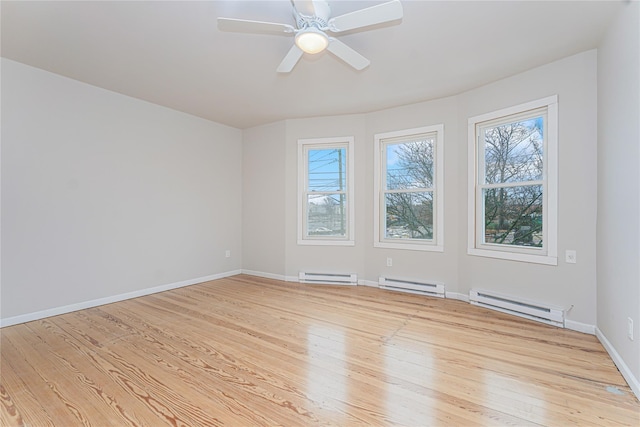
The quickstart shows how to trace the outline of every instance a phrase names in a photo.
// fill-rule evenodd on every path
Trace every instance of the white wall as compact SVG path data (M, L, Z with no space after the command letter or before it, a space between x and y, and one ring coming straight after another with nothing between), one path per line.
M252 272L257 272L283 279L285 268L285 237L286 232L285 213L285 174L284 159L286 158L285 121L247 129L243 133L243 208L242 219L243 240L242 269Z
M558 189L558 266L548 266L512 261L495 260L466 254L466 217L460 223L460 244L465 250L460 252L460 291L464 293L475 287L519 296L568 308L573 305L567 316L568 320L590 325L596 325L596 245L595 232L596 222L597 86L597 55L595 50L572 56L465 93L459 97L459 122L460 144L466 144L467 122L469 117L557 94L559 127L558 144L559 162ZM467 179L467 147L461 149L459 169L465 183ZM566 264L564 254L567 249L577 250L577 264ZM461 186L460 190L466 198L466 186ZM462 205L466 210L467 200Z
M364 272L364 239L367 232L364 228L363 220L366 215L362 195L369 185L365 180L365 171L372 166L357 160L366 152L369 141L365 138L365 115L346 115L341 116L286 120L285 195L286 213L285 217L286 227L285 239L286 251L286 277L297 277L299 271L306 271L356 273L362 278ZM356 226L355 231L355 246L302 246L297 244L297 199L298 139L338 137L354 136L355 168L354 175L355 193L354 197Z
M91 86L2 58L2 295L1 307L3 319L240 269L241 237L241 131ZM225 249L230 249L237 257L225 258Z
M464 183L461 179L457 161L460 155L460 137L457 127L457 119L458 101L456 96L443 99L415 104L367 114L367 149L360 158L361 163L369 165L366 177L367 186L363 195L366 199L366 230L365 238L366 280L377 282L379 276L445 282L446 292L458 292L458 253L461 249L458 241L460 217L464 217L464 206L460 207L457 195ZM444 252L432 252L379 248L373 248L374 219L373 190L374 177L372 168L374 161L373 143L375 134L433 125L444 125L444 235ZM386 267L386 258L392 258L393 267Z
M573 327L592 330L596 323L596 292L595 265L597 113L596 108L597 59L595 51L588 51L453 97L360 115L290 120L285 121L286 154L282 166L286 173L276 179L285 185L285 270L268 272L291 277L304 270L355 272L368 283L377 282L378 275L443 281L448 292L466 296L471 288L479 287L565 307L575 306L567 315ZM485 258L466 255L467 227L467 117L558 94L560 131L559 138L559 250L561 257L558 266L551 266ZM445 167L445 253L373 248L373 136L377 133L430 125L444 123ZM356 143L356 245L352 247L318 247L297 245L297 145L298 138L354 135ZM272 162L263 162L263 168L252 162L251 173L261 176L278 169ZM578 264L565 264L563 255L566 249L577 249ZM245 218L255 223L261 214L257 212L245 212ZM386 257L393 258L393 267L386 267ZM270 132L264 132L265 140L273 137ZM252 133L251 139L260 139L259 135Z
M636 395L640 395L640 171L640 3L630 2L611 26L598 51L598 179L597 272L598 292L597 327L618 354L619 360L614 358L624 375L626 366L627 379L635 388ZM634 320L634 340L627 339L627 317Z

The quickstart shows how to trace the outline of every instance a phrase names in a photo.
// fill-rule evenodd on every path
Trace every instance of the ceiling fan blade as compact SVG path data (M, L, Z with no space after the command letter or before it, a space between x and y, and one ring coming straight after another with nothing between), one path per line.
M277 70L278 73L287 73L291 72L294 67L302 56L303 52L298 46L294 44L278 67Z
M299 16L309 18L316 17L323 21L325 26L331 14L330 6L326 0L291 0L294 10L294 15L298 20Z
M294 11L305 16L313 16L315 12L313 2L310 0L291 0L292 5L294 9Z
M327 50L351 66L358 71L363 69L367 67L370 63L370 61L348 46L342 42L336 39L331 38Z
M335 33L364 27L403 18L403 9L399 0L393 0L388 2L335 17L329 20L328 24L329 30Z
M229 18L218 18L218 28L222 31L257 33L263 33L292 34L296 31L293 26L286 24L237 19Z
M325 0L312 0L313 10L314 8L314 13L316 17L320 18L326 22L327 19L329 19L331 13L329 3Z

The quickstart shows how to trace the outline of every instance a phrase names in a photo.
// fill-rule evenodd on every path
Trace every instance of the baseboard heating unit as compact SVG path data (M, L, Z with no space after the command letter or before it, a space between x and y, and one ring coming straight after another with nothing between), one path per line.
M489 291L472 289L469 296L471 304L522 317L555 326L564 327L564 310L558 307L504 295Z
M426 282L402 279L389 278L380 276L379 279L379 287L385 289L405 292L431 296L444 298L445 294L444 284L440 282Z
M342 285L357 285L357 274L326 273L299 272L299 282L309 284L319 284Z

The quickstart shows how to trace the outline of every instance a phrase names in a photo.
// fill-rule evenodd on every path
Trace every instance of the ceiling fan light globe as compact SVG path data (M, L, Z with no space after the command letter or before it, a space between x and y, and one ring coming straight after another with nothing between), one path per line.
M295 39L295 43L303 52L311 54L319 53L326 49L329 43L328 37L321 31L312 27L298 33Z

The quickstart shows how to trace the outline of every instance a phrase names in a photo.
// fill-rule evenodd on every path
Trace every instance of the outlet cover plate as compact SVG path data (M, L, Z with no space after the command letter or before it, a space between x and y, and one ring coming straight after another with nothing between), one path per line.
M574 250L566 250L565 255L565 262L567 263L571 263L575 264L577 262L577 258L576 251Z

